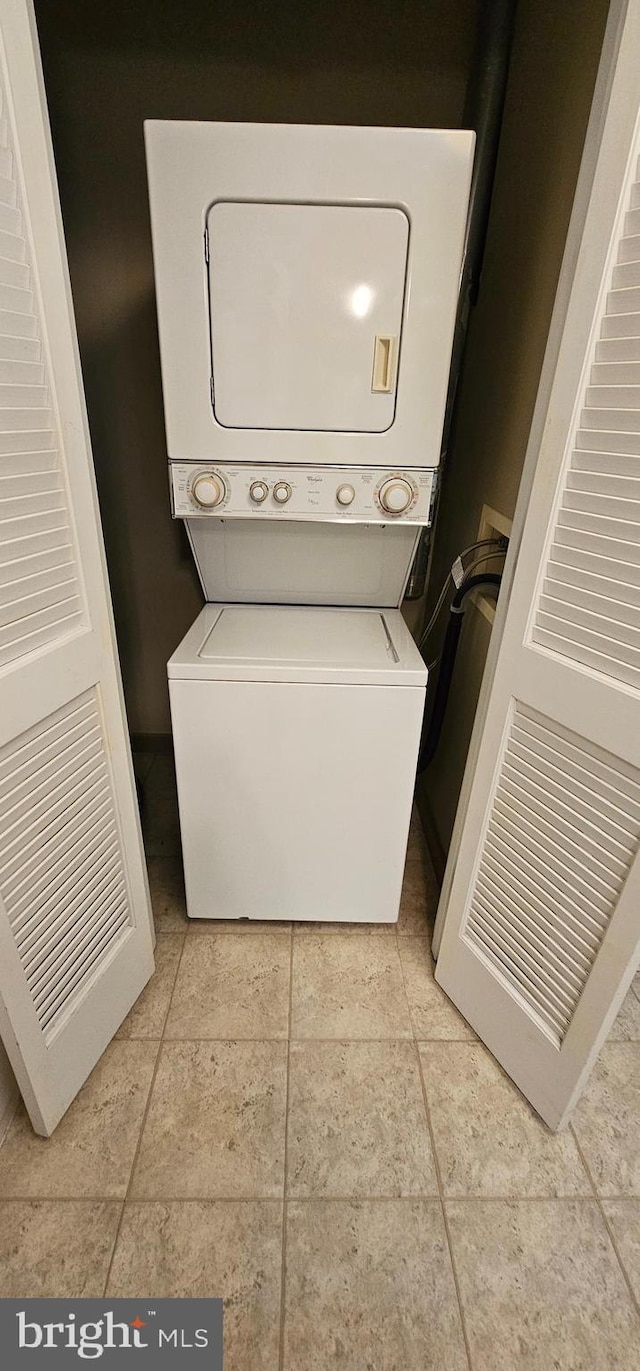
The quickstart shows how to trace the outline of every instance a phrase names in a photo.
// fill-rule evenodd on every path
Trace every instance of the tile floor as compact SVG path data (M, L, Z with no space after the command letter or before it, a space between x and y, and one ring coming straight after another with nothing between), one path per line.
M37 1139L20 1109L0 1150L0 1295L224 1295L226 1371L638 1371L640 1360L640 982L634 984L570 1128L557 1137L546 1130L435 983L428 931L438 895L418 823L413 823L398 927L187 924L181 880L174 783L168 757L137 759L145 793L144 825L158 938L156 974L51 1140Z

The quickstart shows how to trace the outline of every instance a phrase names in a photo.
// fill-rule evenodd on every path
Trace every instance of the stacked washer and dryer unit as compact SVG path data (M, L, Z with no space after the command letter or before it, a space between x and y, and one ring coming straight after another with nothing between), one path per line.
M430 522L447 389L473 154L472 132L151 121L145 127L172 512L186 524L207 603L168 665L188 914L193 918L393 922L398 914L427 679L427 671L399 610L420 530Z

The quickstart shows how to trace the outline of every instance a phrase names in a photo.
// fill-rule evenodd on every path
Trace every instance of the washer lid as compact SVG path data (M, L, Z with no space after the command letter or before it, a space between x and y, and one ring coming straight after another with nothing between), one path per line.
M206 606L169 663L169 678L307 682L357 684L426 684L426 669L400 612L364 609L254 605L211 605Z

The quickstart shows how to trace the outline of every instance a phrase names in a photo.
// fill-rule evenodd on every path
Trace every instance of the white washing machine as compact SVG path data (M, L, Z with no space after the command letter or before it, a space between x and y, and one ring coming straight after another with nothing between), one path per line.
M459 130L375 129L151 121L145 128L172 511L185 521L207 604L168 665L189 917L393 922L397 918L428 673L398 610L420 532L431 518L445 404L473 155L473 134Z
M195 918L388 922L397 918L426 685L426 669L399 610L207 604L171 660L168 668L188 911Z

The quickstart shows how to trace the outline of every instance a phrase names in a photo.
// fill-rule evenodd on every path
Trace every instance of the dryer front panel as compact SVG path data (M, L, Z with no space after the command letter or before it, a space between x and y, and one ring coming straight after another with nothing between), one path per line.
M145 128L167 443L170 459L180 462L434 469L439 462L475 137L467 131L149 121Z
M382 433L394 422L410 225L405 212L394 208L234 202L218 202L207 212L208 265L214 418L224 428Z

